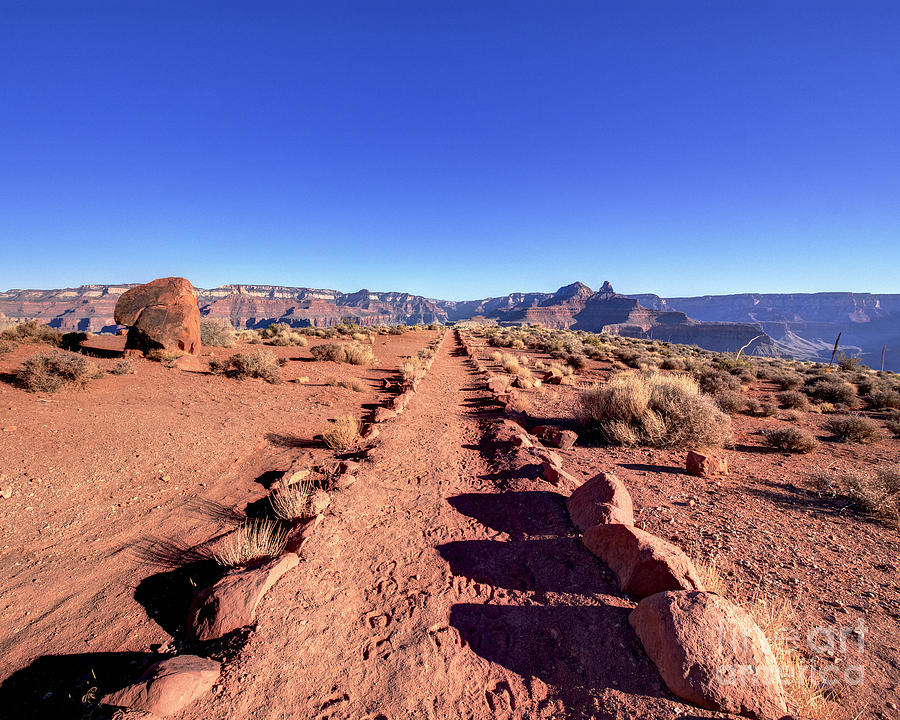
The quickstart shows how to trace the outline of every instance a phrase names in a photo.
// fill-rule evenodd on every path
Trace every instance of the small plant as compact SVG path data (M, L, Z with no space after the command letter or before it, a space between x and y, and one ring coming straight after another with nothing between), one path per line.
M322 438L327 447L339 453L345 453L354 450L358 444L360 437L359 421L352 415L348 414L337 418L333 423L330 429L323 433Z
M135 373L133 363L127 359L122 359L115 364L110 372L115 375L125 375Z
M208 319L204 319L200 321L201 344L205 346L226 347L232 347L235 345L236 333L232 327L224 323Z
M495 350L490 354L490 358L493 362L497 363L501 362L502 358L502 353L499 353L501 352Z
M715 396L716 402L721 409L727 413L734 414L742 412L747 406L747 398L741 391L723 390Z
M764 431L763 435L767 444L772 447L790 452L803 453L809 453L814 451L818 447L818 443L814 437L806 431L798 428L790 427Z
M667 374L627 372L612 376L606 384L595 386L583 392L580 398L580 411L582 422L589 427L595 427L609 441L617 444L680 448L691 446L720 447L731 440L731 422L729 417L720 411L711 398L700 393L697 383L688 376Z
M275 515L282 520L290 522L313 515L311 504L312 495L316 488L313 480L305 479L297 483L284 487L269 495L269 503Z
M780 404L786 408L802 410L807 410L810 404L806 395L801 392L793 390L789 390L778 393L777 398Z
M372 348L354 343L324 343L310 348L311 355L318 361L331 361L356 365L371 365L376 363Z
M852 507L896 525L900 523L900 466L877 468L873 471L852 471L842 474L828 474L820 476L817 483L820 494L831 498L843 495Z
M515 355L507 354L502 356L502 360L501 361L503 369L510 374L517 374L520 369L520 365L518 359Z
M345 388L357 392L364 392L367 390L367 386L360 380L356 378L344 379L331 378L326 382L329 386Z
M761 403L760 408L759 414L764 417L773 417L777 416L779 410L777 405L773 403Z
M881 439L882 435L877 424L864 416L856 415L848 415L830 418L825 425L835 438L843 442L852 441L862 443L868 441L875 441Z
M178 358L186 354L180 350L175 350L171 351L164 348L153 348L146 353L145 357L150 360L166 364L174 362Z
M0 356L10 353L17 347L17 343L7 340L0 340Z
M102 370L82 356L58 351L39 353L27 358L16 374L19 383L29 392L53 392L68 384L77 384L84 387L88 381L102 375Z
M856 390L851 384L837 378L831 377L823 377L814 380L807 388L806 392L811 396L821 401L835 404L848 405L852 405L857 397Z
M220 565L227 567L235 567L278 556L284 549L287 539L287 531L280 522L263 519L252 519L245 522L232 532L224 537L219 547L214 550L213 559Z
M404 384L412 383L423 367L418 359L409 359L404 361L399 365L398 369L401 379Z
M214 374L223 374L236 379L241 380L248 378L259 378L271 384L277 384L282 381L280 370L280 362L272 351L263 350L253 353L237 353L224 360L214 358L210 360L209 369Z
M900 437L900 411L892 411L885 422L885 425L888 430L893 433L895 437Z
M60 331L43 324L36 320L32 320L4 328L0 333L0 339L15 342L42 342L53 345L58 346L62 339L62 334Z

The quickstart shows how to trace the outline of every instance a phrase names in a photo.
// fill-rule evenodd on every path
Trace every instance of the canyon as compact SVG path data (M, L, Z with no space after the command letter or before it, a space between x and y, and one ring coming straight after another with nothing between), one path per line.
M746 353L780 355L806 360L829 360L836 337L841 332L841 349L848 355L860 357L869 367L880 368L882 347L886 346L884 368L900 370L900 294L840 293L745 294L664 298L654 294L621 295L606 281L596 292L578 281L553 293L519 293L468 301L448 301L399 292L374 292L364 289L349 294L333 290L282 286L236 284L197 290L201 315L242 328L264 327L276 321L295 326L327 327L350 321L361 325L446 323L471 320L503 324L538 324L555 329L567 328L696 345L714 351L736 351L749 343ZM0 324L35 319L63 330L91 332L117 331L113 316L116 301L132 284L112 284L50 290L11 290L0 293Z

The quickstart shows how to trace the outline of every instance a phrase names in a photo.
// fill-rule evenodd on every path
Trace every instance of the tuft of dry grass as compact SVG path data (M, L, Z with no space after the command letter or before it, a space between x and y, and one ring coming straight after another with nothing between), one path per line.
M103 374L101 369L81 355L56 350L48 353L39 353L27 358L16 373L17 381L29 392L53 392L68 384L77 384L84 387L88 381Z
M518 358L514 355L506 354L502 356L501 363L504 370L510 374L517 374L520 370L520 364Z
M843 478L843 484L854 505L863 511L873 515L896 525L900 525L900 466L879 468L872 472L851 472Z
M121 375L132 374L135 372L132 361L126 359L122 359L115 364L110 372L116 375Z
M367 390L367 386L360 380L356 378L345 379L331 378L326 381L327 385L334 387L339 387L351 390L355 392L364 392Z
M727 585L719 570L717 563L714 559L703 559L694 561L694 565L706 591L720 595L725 596L727 591Z
M398 371L403 383L408 384L414 380L421 370L422 366L420 360L411 358L404 361L398 366Z
M237 353L224 360L212 358L209 364L210 371L214 374L223 374L236 379L241 380L248 378L259 378L271 384L277 384L281 382L280 363L276 355L272 351L263 350L253 353Z
M236 567L255 561L276 557L283 552L287 538L287 531L280 522L264 519L252 519L243 523L236 529L224 537L220 545L213 553L213 559L219 564L225 567Z
M326 446L335 451L342 453L352 451L358 444L360 437L360 431L358 419L352 415L347 414L340 417L333 421L332 426L322 436Z
M269 503L274 514L279 518L288 522L309 517L314 514L311 507L311 501L312 493L317 489L313 480L307 478L291 485L284 487L269 495Z
M502 359L502 353L498 351L494 350L490 355L491 362L492 361L496 363L500 363Z
M712 398L701 394L696 381L686 375L627 372L612 376L606 384L593 386L580 395L580 413L582 421L587 427L596 427L607 440L616 444L679 448L690 447L720 447L731 440L731 420L716 405Z
M764 431L763 433L766 444L772 447L790 452L807 453L813 452L818 446L818 442L808 431L793 427L787 427Z
M355 343L324 343L310 348L311 355L318 361L330 361L358 365L373 365L376 361L372 348Z

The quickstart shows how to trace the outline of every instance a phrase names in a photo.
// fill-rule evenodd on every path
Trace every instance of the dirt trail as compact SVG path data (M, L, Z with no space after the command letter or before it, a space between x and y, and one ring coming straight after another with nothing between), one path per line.
M620 598L610 577L574 536L560 497L535 480L502 465L503 452L493 452L487 420L495 412L454 337L449 336L406 413L383 428L380 444L355 485L336 497L331 511L304 551L305 560L267 595L259 609L258 627L215 691L185 712L183 718L363 718L676 717L685 707L666 699L655 670L644 657L626 624L629 603Z

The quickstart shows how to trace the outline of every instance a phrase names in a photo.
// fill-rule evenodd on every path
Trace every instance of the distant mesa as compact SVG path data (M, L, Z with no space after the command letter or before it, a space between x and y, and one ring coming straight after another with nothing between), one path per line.
M239 284L196 290L200 315L241 328L265 327L276 321L296 326L327 327L350 321L361 325L440 323L474 319L497 324L537 323L553 328L567 328L696 345L710 350L734 352L761 334L744 352L760 354L781 354L803 359L828 361L837 333L842 332L842 349L849 355L859 355L871 367L880 368L882 346L886 344L885 369L900 370L900 295L858 293L760 294L665 298L650 294L622 295L607 281L595 292L582 281L563 286L554 293L522 292L468 301L447 301L398 292L380 292L363 289L349 294L329 289ZM35 318L61 330L103 332L121 329L114 316L117 300L133 285L89 285L55 290L11 290L0 294L0 311L13 323Z

